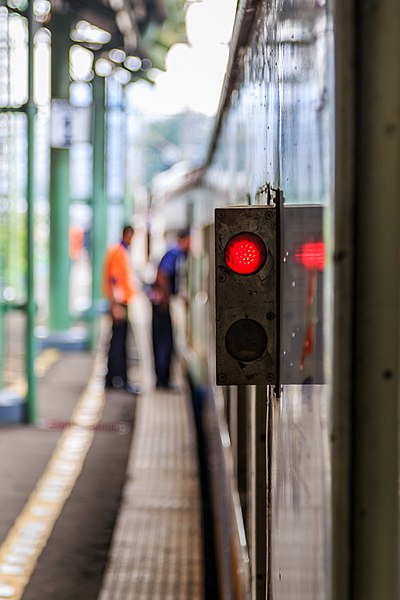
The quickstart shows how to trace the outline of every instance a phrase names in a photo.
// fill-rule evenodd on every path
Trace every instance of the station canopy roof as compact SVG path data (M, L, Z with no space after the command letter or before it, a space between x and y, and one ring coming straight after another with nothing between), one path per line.
M165 55L172 45L179 42L186 42L184 5L186 0L67 0L51 0L53 14L59 12L72 14L73 18L73 26L80 23L88 23L108 34L101 43L93 40L90 36L86 39L75 38L77 42L100 55L113 49L125 50L126 55L150 60L153 67L160 69L165 69Z

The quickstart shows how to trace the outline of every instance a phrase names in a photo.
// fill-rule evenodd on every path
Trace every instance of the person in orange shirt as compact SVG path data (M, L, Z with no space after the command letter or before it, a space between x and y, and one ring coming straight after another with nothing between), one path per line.
M127 352L126 348L128 331L128 305L136 293L134 285L128 250L134 234L133 226L127 225L123 228L121 241L109 247L106 253L103 269L103 292L110 304L110 313L112 320L112 330L108 354L107 371L105 382L105 387L123 388L134 393L138 393L138 388L129 384L127 373Z

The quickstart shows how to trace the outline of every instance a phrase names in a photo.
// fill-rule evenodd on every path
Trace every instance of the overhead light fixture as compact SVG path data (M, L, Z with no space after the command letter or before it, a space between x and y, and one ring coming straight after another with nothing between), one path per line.
M86 43L97 44L101 45L109 42L112 37L110 33L93 25L86 21L82 20L77 22L74 29L71 33L71 38L73 41Z
M127 33L132 27L131 19L128 12L125 10L119 10L121 11L117 12L115 18L117 26L120 32L123 34Z
M93 53L87 49L79 45L73 45L70 49L70 60L71 72L72 78L76 81L90 81L93 77Z
M142 60L141 69L143 71L147 71L152 68L152 63L150 59L148 59L146 58Z
M96 61L95 66L95 71L97 75L101 77L105 77L109 76L112 72L113 71L113 67L111 63L107 59L103 58L100 58Z
M154 82L157 81L157 80L162 73L163 72L159 69L155 68L150 68L147 73L147 77L150 81Z
M44 23L48 20L51 10L51 3L47 0L35 0L33 4L33 11L36 22Z
M142 61L139 57L135 56L129 56L125 59L124 63L125 67L131 71L135 72L140 70L141 69Z
M109 5L111 9L117 12L118 11L122 10L124 6L124 1L122 0L109 0Z
M131 73L129 72L125 69L121 67L118 67L114 72L115 76L119 82L120 84L124 85L128 84L131 80Z
M126 54L123 50L119 49L113 49L109 51L109 57L113 62L118 63L123 63L126 58Z
M123 34L124 40L124 46L128 49L129 53L131 53L135 51L137 47L138 43L138 36L136 30L132 28Z
M21 12L26 10L28 6L28 0L8 0L7 5L12 9L16 10L21 11Z

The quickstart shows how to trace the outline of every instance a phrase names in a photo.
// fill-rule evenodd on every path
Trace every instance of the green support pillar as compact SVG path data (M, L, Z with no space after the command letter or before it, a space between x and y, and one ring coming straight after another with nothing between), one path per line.
M5 345L4 322L4 304L1 300L0 305L0 389L2 389L4 384L4 369L5 349ZM4 268L0 262L0 270Z
M123 223L129 223L132 221L133 209L134 208L131 193L130 181L128 172L129 173L128 169L130 168L131 162L128 157L128 141L127 134L125 134L124 141L123 156L126 157L124 169L124 186L123 209ZM128 126L128 113L127 106L126 87L123 87L123 105L122 114L124 121L125 133Z
M26 316L26 371L28 391L26 405L26 418L29 423L34 423L36 419L36 379L34 367L36 352L34 333L36 307L35 302L34 273L34 201L35 197L34 188L34 161L35 119L36 109L34 105L33 94L34 35L36 29L33 17L33 3L30 1L28 15L29 31L28 102L26 107L27 119L27 145L28 149L27 162L27 240L26 244L27 262L27 293Z
M49 327L51 331L59 331L66 330L70 325L69 312L69 276L70 272L69 237L69 148L51 148L50 195L50 290ZM69 99L69 68L70 30L71 17L54 13L51 22L52 44L51 89L51 98Z
M106 242L106 205L105 182L105 139L106 135L105 126L105 79L96 75L93 81L93 186L92 209L92 235L91 239L92 261L92 306L90 318L90 333L89 338L91 348L96 344L96 318L101 297L101 286L102 266Z

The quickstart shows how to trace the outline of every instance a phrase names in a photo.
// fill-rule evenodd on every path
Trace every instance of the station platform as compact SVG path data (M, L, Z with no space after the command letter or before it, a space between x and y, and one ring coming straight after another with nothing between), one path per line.
M177 368L177 382L180 391L169 392L153 389L151 378L151 363L141 362L142 395L132 395L123 390L104 390L107 339L108 331L104 323L96 353L46 350L42 358L42 371L38 381L38 418L35 426L17 425L0 426L0 504L0 599L47 600L110 600L149 599L178 600L204 598L204 580L200 476L198 469L195 428L189 394ZM135 332L140 338L149 324L141 320Z
M194 428L186 395L181 393L158 392L148 393L138 398L133 441L127 472L127 479L105 579L99 600L188 600L200 600L204 598L203 585L201 513L199 479L195 445Z

